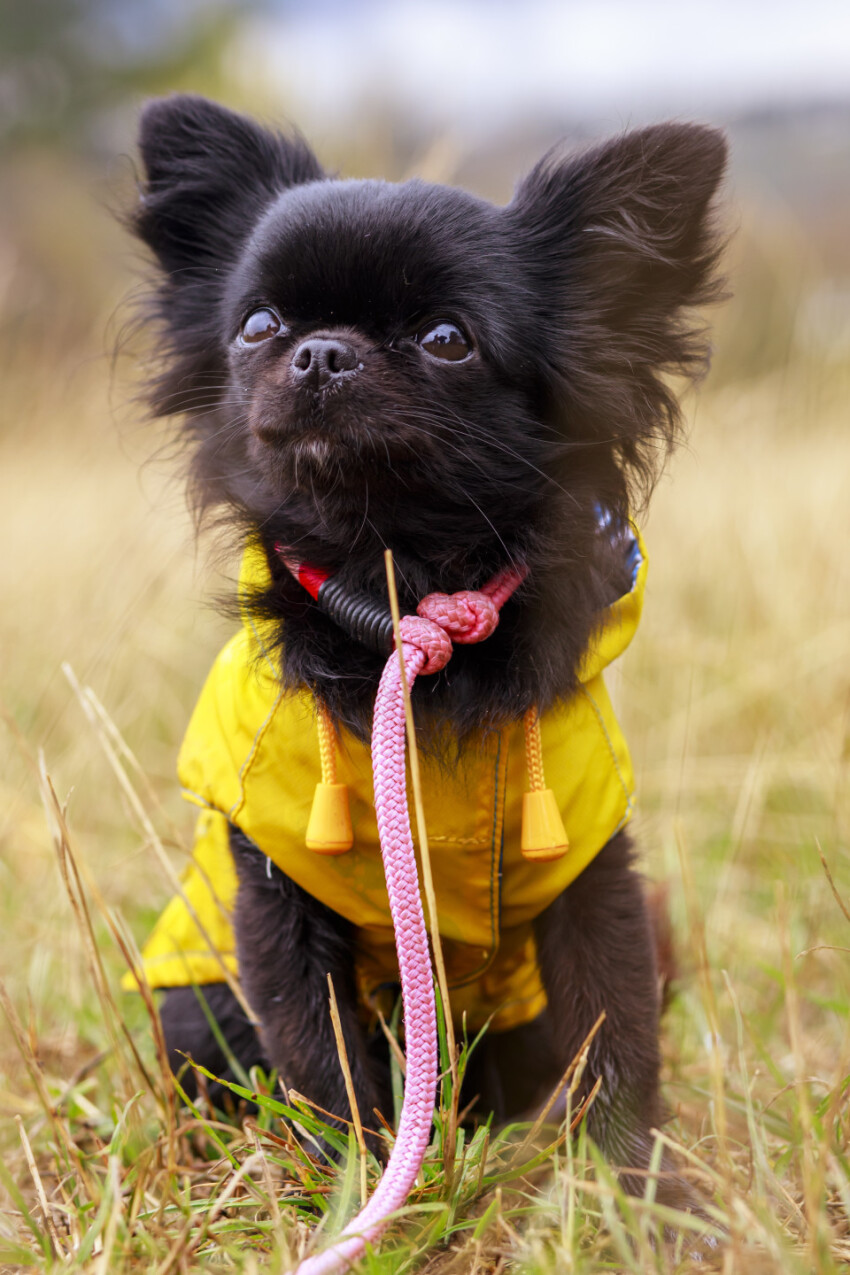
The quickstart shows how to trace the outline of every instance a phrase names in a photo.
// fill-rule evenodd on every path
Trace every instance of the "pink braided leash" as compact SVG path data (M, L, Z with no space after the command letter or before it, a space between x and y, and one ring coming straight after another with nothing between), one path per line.
M383 1177L368 1203L327 1250L302 1262L294 1275L327 1275L353 1263L386 1227L388 1216L404 1204L420 1169L430 1137L437 1082L436 1017L432 970L407 803L405 760L405 718L400 659L395 651L388 659L379 684L373 720L372 753L376 815L400 971L404 1016L407 1066L404 1098L396 1141ZM418 675L440 671L450 660L454 643L475 643L489 637L498 624L500 608L522 582L526 571L510 568L499 573L480 591L429 595L419 603L416 616L403 616L400 626L404 667L410 689Z

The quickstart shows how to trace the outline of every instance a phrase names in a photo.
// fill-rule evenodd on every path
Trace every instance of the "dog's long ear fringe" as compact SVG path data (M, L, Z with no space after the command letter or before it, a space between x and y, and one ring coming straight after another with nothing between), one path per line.
M128 219L131 231L151 250L160 272L147 303L147 318L153 318L160 332L164 372L149 388L153 412L164 416L191 410L199 394L208 402L212 387L219 382L220 351L210 347L211 315L219 306L222 271L234 263L263 211L285 188L325 177L320 165L303 138L270 132L245 117L198 96L181 94L151 101L142 113L139 146L145 172L137 206Z
M633 132L577 157L565 158L555 150L545 157L519 187L505 214L538 297L543 298L538 323L547 348L553 391L570 438L581 449L610 454L616 463L606 497L618 505L639 504L645 499L681 426L678 400L666 378L672 373L696 380L707 368L710 351L706 331L693 310L723 296L717 268L723 245L711 206L726 166L726 143L718 130L689 124L666 124Z

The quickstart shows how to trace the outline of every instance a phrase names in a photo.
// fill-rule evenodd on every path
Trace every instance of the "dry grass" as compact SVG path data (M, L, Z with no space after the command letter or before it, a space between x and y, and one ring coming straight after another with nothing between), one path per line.
M216 583L194 552L180 494L157 467L137 470L150 442L126 431L120 447L106 396L107 370L95 363L33 379L10 371L5 394L11 422L0 448L2 706L9 719L0 771L0 961L13 1029L0 1034L0 1264L9 1269L121 1270L278 1269L319 1216L330 1234L358 1203L359 1160L354 1140L345 1169L333 1173L309 1156L311 1114L265 1106L257 1123L237 1130L174 1103L142 1001L118 995L122 922L140 939L169 891L152 849L60 667L66 659L103 702L142 766L131 782L178 867L193 817L181 808L172 776L176 748L199 685L227 627L204 604ZM732 1235L719 1263L726 1272L834 1272L850 1261L847 1080L850 1069L848 982L850 640L846 412L848 371L795 364L773 381L733 386L701 398L691 446L658 491L647 533L652 560L646 621L618 676L617 692L639 775L642 835L650 873L668 878L684 984L665 1022L666 1081L676 1116L667 1129ZM448 1186L437 1136L417 1205L395 1232L396 1251L370 1260L369 1270L492 1271L509 1259L526 1271L674 1270L678 1258L649 1241L659 1216L650 1201L619 1215L612 1182L583 1141L517 1164L516 1142L479 1131ZM40 748L58 798L37 768Z

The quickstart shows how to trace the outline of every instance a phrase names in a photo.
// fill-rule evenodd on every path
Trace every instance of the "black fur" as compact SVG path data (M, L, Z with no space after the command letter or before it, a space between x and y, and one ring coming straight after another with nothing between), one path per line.
M292 580L273 548L277 541L334 572L347 586L384 596L383 547L392 547L405 610L429 592L475 588L510 560L528 565L528 580L504 609L500 626L487 643L458 649L445 672L415 684L417 719L425 744L452 741L568 697L604 605L623 590L609 535L599 533L599 507L621 520L645 499L680 426L670 375L699 376L708 348L692 308L716 297L717 240L711 205L726 160L723 138L712 129L672 123L624 135L581 155L547 154L503 209L444 186L328 180L303 140L276 134L197 97L174 97L149 105L140 132L145 178L133 227L160 267L150 312L160 334L162 360L150 396L156 414L183 416L195 509L265 548L273 584L253 605L277 621L285 683L310 688L341 722L366 738L382 661L336 627ZM656 962L643 894L621 833L535 924L549 1009L534 1025L488 1039L474 1066L481 1102L504 1117L533 1105L562 1071L602 1008L608 1019L591 1050L584 1086L604 1078L590 1125L615 1162L639 1170L649 1163L651 1126L659 1122ZM269 1056L289 1083L335 1113L347 1110L326 1011L326 973L332 971L361 1110L387 1106L386 1080L357 1015L351 926L294 885L234 829L233 846L240 878L236 925L241 974ZM299 373L295 352L307 337L344 342L346 371L321 389ZM473 344L470 358L453 363L431 359L417 337L439 319L461 325ZM247 346L238 337L249 312L271 306L286 326L270 340ZM661 1198L686 1200L678 1182Z
M230 1056L235 1057L246 1075L255 1064L268 1070L269 1063L253 1025L227 983L215 983L196 989L190 986L169 989L160 1007L160 1015L165 1038L169 1045L169 1062L187 1096L194 1099L199 1091L196 1075L189 1063L189 1059L199 1062L223 1082L241 1081L210 1023L210 1017L217 1024L219 1036L226 1042ZM207 1082L207 1092L213 1103L226 1109L237 1110L240 1104L225 1083ZM201 997L206 1004L202 1008Z
M387 1067L378 1067L358 1018L354 966L354 926L304 891L276 867L236 827L231 829L231 845L239 881L234 923L241 980L248 1001L259 1015L264 1049L286 1083L330 1113L347 1113L349 1104L328 1009L328 974L333 982L349 1064L361 1114L368 1127L375 1107L385 1113L393 1111Z
M658 1024L661 1005L654 935L641 880L633 866L633 848L627 833L621 832L605 846L573 884L535 921L539 966L548 998L546 1018L550 1028L553 1056L561 1063L573 1059L602 1011L606 1020L590 1046L580 1088L572 1100L574 1112L601 1077L602 1086L589 1112L588 1129L619 1170L624 1189L642 1196L647 1180L640 1175L650 1162L654 1141L651 1130L660 1127L666 1117L658 1086L659 1065ZM673 1172L669 1154L664 1154L655 1198L674 1208L695 1207L694 1198L686 1184Z

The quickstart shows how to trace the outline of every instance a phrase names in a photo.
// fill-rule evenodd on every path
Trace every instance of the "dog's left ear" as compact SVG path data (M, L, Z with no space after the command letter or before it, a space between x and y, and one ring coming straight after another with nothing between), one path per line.
M726 143L716 129L688 124L666 124L632 132L576 157L562 158L556 150L545 157L519 187L504 214L535 299L537 333L544 350L568 435L583 447L607 447L625 475L649 485L657 468L658 441L669 446L676 434L679 406L663 374L676 371L694 379L705 367L709 353L703 327L694 323L692 309L719 296L716 268L721 246L711 207L726 164Z

